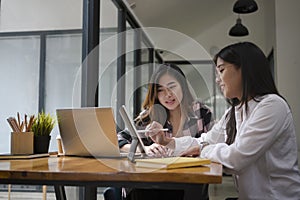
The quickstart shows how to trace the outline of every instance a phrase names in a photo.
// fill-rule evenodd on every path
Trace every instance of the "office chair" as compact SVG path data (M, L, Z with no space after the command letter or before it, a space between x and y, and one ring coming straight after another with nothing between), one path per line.
M109 187L107 188L103 191L104 200L122 200L122 188Z

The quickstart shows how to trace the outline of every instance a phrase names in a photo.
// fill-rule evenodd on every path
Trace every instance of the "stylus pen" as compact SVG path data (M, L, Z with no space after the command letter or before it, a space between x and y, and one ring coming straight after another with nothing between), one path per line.
M156 130L154 131L168 131L168 128L162 128L164 129L160 129L148 130L137 130L138 133L144 133L152 131Z

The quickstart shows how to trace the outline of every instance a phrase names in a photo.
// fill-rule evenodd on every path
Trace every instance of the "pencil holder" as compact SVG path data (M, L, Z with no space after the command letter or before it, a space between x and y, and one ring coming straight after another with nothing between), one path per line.
M34 138L33 132L11 132L11 154L16 155L29 154L33 154L34 150L33 142Z

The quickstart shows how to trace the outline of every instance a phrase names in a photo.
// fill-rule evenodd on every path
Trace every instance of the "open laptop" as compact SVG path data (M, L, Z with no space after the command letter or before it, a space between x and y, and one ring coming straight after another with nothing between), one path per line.
M56 111L58 119L58 124L62 141L64 153L65 155L80 156L105 157L122 157L119 148L117 139L116 126L113 115L113 109L109 107L105 108L99 108L90 107L86 108L58 109Z

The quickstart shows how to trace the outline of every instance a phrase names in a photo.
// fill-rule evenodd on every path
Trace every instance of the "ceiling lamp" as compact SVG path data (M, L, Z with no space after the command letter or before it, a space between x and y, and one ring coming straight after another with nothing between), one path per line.
M240 18L239 17L236 21L236 24L230 29L229 34L231 36L245 36L249 34L248 30L242 23Z
M236 13L242 14L251 13L257 11L258 9L257 3L253 0L237 0L235 4L234 3L233 11Z

